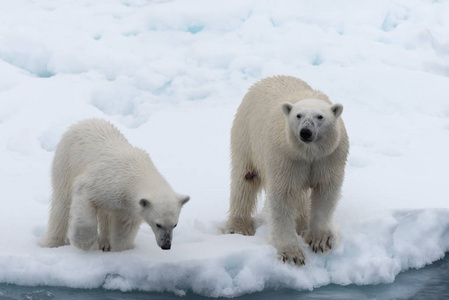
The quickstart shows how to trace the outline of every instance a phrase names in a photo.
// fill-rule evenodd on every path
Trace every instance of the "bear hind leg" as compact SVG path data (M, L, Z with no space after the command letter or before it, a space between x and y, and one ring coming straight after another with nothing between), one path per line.
M226 233L234 233L246 235L254 235L255 233L254 223L252 215L256 206L257 195L261 189L261 180L257 171L253 168L241 168L238 166L233 166L231 177L231 187L230 208L228 218L226 225Z

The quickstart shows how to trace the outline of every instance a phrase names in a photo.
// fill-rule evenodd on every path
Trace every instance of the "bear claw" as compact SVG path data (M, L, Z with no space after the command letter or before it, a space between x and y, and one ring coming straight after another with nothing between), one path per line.
M319 234L310 233L307 235L306 242L308 242L309 246L314 253L318 253L319 252L324 253L332 249L335 239L334 234L330 231L328 231L323 233Z
M279 259L282 260L283 263L291 263L298 266L302 266L305 265L305 257L301 249L299 249L290 251L289 250L281 252L280 256L279 254Z
M106 239L99 241L99 249L103 251L104 252L110 252L111 250L111 246L108 240Z
M248 236L252 236L255 234L255 230L252 219L249 220L237 218L238 219L233 219L229 220L227 224L225 229L225 233L230 234L240 234Z
M226 232L228 234L239 234L247 236L253 236L255 233L254 229L250 228L246 228L248 229L227 229Z

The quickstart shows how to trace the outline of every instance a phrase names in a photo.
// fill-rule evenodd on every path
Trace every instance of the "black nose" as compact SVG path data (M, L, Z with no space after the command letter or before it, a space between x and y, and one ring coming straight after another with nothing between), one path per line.
M307 141L305 142L310 141L311 137L312 137L312 133L311 130L307 129L302 129L300 132L300 136L301 140L305 141Z
M171 248L171 244L165 244L161 246L161 249L164 250L170 250Z

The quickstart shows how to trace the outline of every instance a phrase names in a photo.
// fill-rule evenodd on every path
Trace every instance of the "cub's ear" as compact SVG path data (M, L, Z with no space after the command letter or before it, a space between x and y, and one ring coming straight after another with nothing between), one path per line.
M338 118L342 113L343 109L343 105L339 104L335 104L331 106L331 109L335 117Z
M282 104L282 109L285 115L288 116L289 116L290 113L292 109L293 105L290 103L287 102Z
M149 200L145 199L141 199L139 202L139 205L143 208L147 208L151 206L151 204Z
M177 196L179 204L182 206L187 203L190 199L190 196L186 195L179 195Z

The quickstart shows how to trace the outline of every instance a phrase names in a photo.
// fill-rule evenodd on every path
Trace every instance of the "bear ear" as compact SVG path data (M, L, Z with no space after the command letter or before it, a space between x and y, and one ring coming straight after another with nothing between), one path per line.
M143 208L147 208L151 206L151 204L149 200L145 199L141 199L139 202L139 205Z
M335 117L338 118L342 113L343 109L343 105L339 104L335 104L331 106L331 109Z
M182 206L187 203L190 199L190 196L186 195L179 195L177 196L179 204Z
M292 109L293 105L290 103L287 102L282 104L282 109L285 115L288 116L289 116L290 113Z

